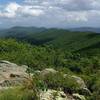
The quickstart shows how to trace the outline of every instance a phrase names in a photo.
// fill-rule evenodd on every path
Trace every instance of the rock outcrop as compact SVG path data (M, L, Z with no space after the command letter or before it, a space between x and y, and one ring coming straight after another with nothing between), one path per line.
M77 99L80 100L86 100L86 99L83 95L79 95L78 93L74 94L73 93L73 97L77 100Z
M76 100L71 96L67 95L62 91L50 90L50 89L47 91L42 91L40 94L40 100Z
M87 87L83 79L80 77L73 75L63 74L63 77L66 78L70 78L74 80L75 82L75 84L76 82L79 87L81 93L87 95L91 95L91 93ZM34 72L40 74L40 76L44 77L48 75L49 74L55 74L59 72L57 71L52 68L47 68L41 71L36 71Z
M26 73L28 66L24 65L20 66L16 64L12 63L8 61L0 61L0 89L5 89L12 88L14 86L21 85L28 79L29 75ZM61 92L59 89L59 91L51 89L46 90L48 91L42 91L41 89L40 94L40 100L86 100L83 93L83 95L81 95L78 93L69 94L67 93L63 93L65 92L61 90ZM89 93L89 91L85 84L85 83L82 79L82 78L72 75L70 75L64 74L63 77L65 78L70 77L74 79L80 87L80 89L84 90L86 92L84 93ZM50 73L55 75L55 74L59 72L57 71L52 68L47 68L41 71L35 71L33 74L32 72L32 76L36 74L37 73L41 76L45 77L46 75L50 74Z
M26 72L26 71L28 67L25 65L19 66L16 64L12 63L8 61L0 61L0 89L10 87L17 85L19 85L23 83L28 75Z
M41 71L40 72L41 75L44 76L45 76L51 73L54 74L55 74L59 71L57 71L52 68L47 68Z
M79 89L78 93L75 94L81 93L79 94L84 95L91 95L91 93L87 87L83 79L80 77L73 75L63 74L64 79L65 78L69 78L73 79L76 84L77 82L77 86L80 86L78 87ZM49 74L54 74L54 75L59 72L57 71L52 68L47 68L41 71L37 71L37 73L41 74L39 75L45 77ZM80 97L81 97L81 96L80 95Z
M64 74L64 77L67 77L65 78L70 77L74 79L72 80L75 80L78 85L79 87L80 85L79 89L80 87L80 93L86 95L91 95L91 93L89 89L87 87L83 79L80 77L74 75L70 75Z
M86 98L84 96L77 93L75 94L76 93L72 94L74 95L66 94L62 91L58 91L49 89L48 91L41 91L40 96L40 100L86 100Z

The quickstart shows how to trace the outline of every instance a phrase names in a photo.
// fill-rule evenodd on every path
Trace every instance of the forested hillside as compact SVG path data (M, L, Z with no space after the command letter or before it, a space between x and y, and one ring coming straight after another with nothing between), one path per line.
M53 29L55 28L47 29L43 28L27 27L13 27L13 28L6 30L4 30L0 31L0 35L3 35L0 37L10 38L14 38L21 41L25 41L32 44L37 45L49 45L55 47L53 48L57 48L65 50L72 52L78 52L76 51L83 53L81 52L85 52L85 54L89 54L90 56L93 55L98 55L100 51L100 34L96 33L86 32L71 32L67 30L61 29Z
M29 66L29 71L34 72L34 70L43 70L45 68L53 68L59 71L61 71L65 73L74 74L78 75L84 79L86 83L86 84L93 94L93 96L88 98L92 98L92 100L99 100L96 98L99 98L99 94L100 90L99 91L100 82L98 78L100 74L100 60L98 56L94 56L90 58L86 57L81 57L79 53L73 53L66 51L65 51L61 49L55 49L48 45L49 46L35 46L27 43L19 42L15 41L17 40L11 39L0 39L0 60L6 60L19 64L24 64Z
M32 73L36 70L40 70L40 71L46 68L52 68L63 73L70 75L76 75L81 77L85 82L92 95L85 95L87 100L99 100L100 98L100 94L99 96L100 90L100 78L99 80L100 72L100 35L95 33L85 32L71 32L66 30L60 29L50 29L40 28L40 30L35 28L35 30L32 28L21 28L17 27L17 30L15 26L14 28L4 31L0 31L2 35L0 39L0 60L5 60L10 61L19 65L23 64L28 66L28 67L27 71ZM56 85L58 86L62 86L62 88L66 87L65 81L63 80L62 76L59 75L58 79L55 75L55 79L49 75L45 81L46 81L50 88L52 87L57 89ZM69 80L67 83L67 92L71 91L75 92L76 90L79 92L75 87L76 86L73 82ZM74 89L71 88L71 85L74 86Z

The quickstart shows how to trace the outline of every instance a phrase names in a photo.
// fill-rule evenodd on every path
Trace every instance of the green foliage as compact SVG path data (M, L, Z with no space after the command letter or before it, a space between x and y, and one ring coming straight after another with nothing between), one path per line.
M73 52L80 52L84 55L82 56L87 56L88 53L88 56L92 56L96 55L95 56L99 55L100 57L100 34L88 32L72 32L67 30L61 29L57 29L53 28L49 29L42 28L30 27L13 27L13 28L5 30L0 31L0 37L8 38L10 37L11 39L11 37L21 41L27 41L29 43L36 45L50 45L54 47L55 48L57 48Z
M33 98L34 94L33 96L34 93L32 91L28 90L23 90L19 87L16 87L16 88L4 90L0 92L0 100L33 100L32 96ZM37 99L33 99L35 100L37 100Z
M28 70L27 70L30 74L30 72L34 72L34 70L41 70L45 68L50 67L54 68L59 71L69 74L74 74L82 76L86 83L88 87L91 91L93 94L94 100L98 100L100 91L99 89L100 85L100 79L99 81L100 72L99 74L100 68L100 58L99 54L94 56L81 56L81 54L77 53L68 52L67 50L53 48L52 46L48 45L40 46L32 45L28 43L24 42L20 42L14 39L0 39L0 60L6 60L19 64L24 64L29 66ZM72 91L75 90L76 92L78 85L77 87L71 79L64 79L61 74L57 75L52 75L48 75L44 81L40 79L36 79L42 81L35 81L38 83L34 84L37 86L31 85L34 86L36 89L36 87L40 88L43 87L42 89L46 88L47 86L52 87L59 88L60 86L63 88L68 88ZM37 88L36 91L38 90ZM1 98L0 100L2 100ZM56 38L56 35L55 36ZM95 40L96 42L96 39ZM67 81L69 82L66 82Z
M69 76L64 77L63 73L57 73L55 74L51 73L47 75L43 78L43 81L47 84L48 88L56 89L60 89L61 88L66 92L72 92L76 91L77 92L80 88L80 87L74 79Z

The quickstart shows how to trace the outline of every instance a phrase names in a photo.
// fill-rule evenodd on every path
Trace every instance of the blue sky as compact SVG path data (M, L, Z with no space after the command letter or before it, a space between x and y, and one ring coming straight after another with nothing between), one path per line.
M24 1L22 0L0 0L0 4L3 4L11 2L15 2L20 3Z
M100 0L0 0L0 28L10 27L17 26L29 26L46 27L58 27L62 28L77 27L100 27Z

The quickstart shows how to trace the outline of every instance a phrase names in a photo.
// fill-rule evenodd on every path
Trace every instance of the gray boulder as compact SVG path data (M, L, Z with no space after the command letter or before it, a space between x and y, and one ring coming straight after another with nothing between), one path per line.
M73 79L74 82L75 80L75 84L76 82L78 87L79 85L79 92L84 95L91 95L91 93L87 87L83 79L80 77L73 75L64 74L64 76L63 74L64 78L69 78ZM57 71L52 68L47 68L41 71L39 71L39 73L40 75L45 77L47 75L51 73L51 74L55 74L59 71Z
M40 100L75 100L71 95L70 97L66 95L63 91L59 91L48 89L50 90L45 91L41 91L40 94Z
M79 92L84 95L91 95L91 93L89 89L87 87L83 79L80 77L73 75L64 74L64 78L70 77L68 78L73 78L73 79L77 84L79 87Z
M84 96L77 93L76 93L74 95L73 93L73 97L76 99L74 100L86 100L86 98Z
M50 73L55 74L58 72L59 71L57 71L52 68L47 68L41 71L40 72L41 76L44 76L50 74Z
M25 65L20 66L16 64L12 63L11 62L2 60L1 62L0 60L0 88L1 90L3 86L3 88L6 87L10 87L16 85L20 85L21 84L27 79L28 75L26 72L26 71L28 67Z

